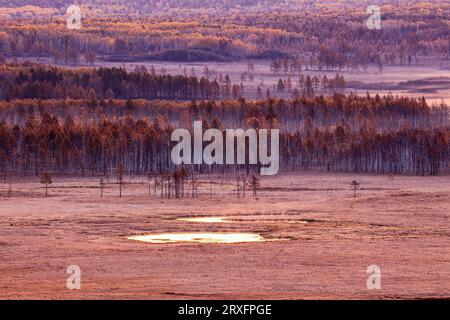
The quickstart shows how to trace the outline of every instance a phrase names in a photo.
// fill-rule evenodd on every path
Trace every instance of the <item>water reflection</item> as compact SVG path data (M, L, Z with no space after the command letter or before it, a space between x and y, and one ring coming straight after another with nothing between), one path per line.
M230 223L232 222L225 219L227 218L223 217L189 217L185 218L179 218L176 220L185 222L204 223Z
M150 243L178 243L182 242L199 243L223 243L230 244L234 243L255 242L262 242L267 240L260 235L255 233L220 233L216 232L214 233L168 233L156 234L133 236L127 237L127 239L132 240L140 241Z

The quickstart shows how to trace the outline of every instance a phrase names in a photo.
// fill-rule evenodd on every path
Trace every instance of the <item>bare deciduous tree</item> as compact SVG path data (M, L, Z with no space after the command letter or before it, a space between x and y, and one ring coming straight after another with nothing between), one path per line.
M125 171L125 167L123 163L120 163L118 170L118 174L119 192L119 197L122 197L122 193L123 179Z
M46 172L43 172L40 179L40 183L45 185L45 197L49 196L48 195L48 187L51 183L52 185L52 178L50 174Z
M353 180L351 184L352 187L354 192L354 197L358 196L357 195L357 191L360 187L360 183L359 183L355 180Z
M103 192L105 183L103 178L101 178L100 181L101 196L102 199L103 197Z
M251 188L253 192L253 196L256 196L257 194L257 190L260 186L260 180L254 175L252 175L249 182L250 188Z

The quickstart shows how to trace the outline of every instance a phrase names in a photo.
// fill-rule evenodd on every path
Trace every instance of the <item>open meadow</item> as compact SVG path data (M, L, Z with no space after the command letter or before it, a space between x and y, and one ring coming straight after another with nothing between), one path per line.
M448 177L409 177L311 173L262 178L256 198L248 191L238 199L232 180L210 183L210 177L202 175L198 198L162 199L144 179L126 177L121 199L117 183L106 185L102 199L97 179L55 179L49 190L49 198L44 198L44 188L38 183L16 181L11 192L6 184L1 184L0 213L0 248L1 256L0 299L63 299L268 299L317 299L450 298L450 183ZM130 236L180 232L254 233L261 237L258 242L228 243L149 243L126 239ZM81 290L67 290L66 285L66 268L70 265L79 265L82 276ZM374 264L382 268L381 290L368 290L366 268ZM350 182L356 178L362 184L354 198ZM214 219L180 219L193 217Z

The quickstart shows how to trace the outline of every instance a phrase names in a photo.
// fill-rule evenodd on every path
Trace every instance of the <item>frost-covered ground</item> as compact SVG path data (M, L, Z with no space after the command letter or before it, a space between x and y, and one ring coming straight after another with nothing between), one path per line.
M101 199L97 179L54 179L49 198L43 198L43 188L38 182L26 181L12 183L12 197L7 197L8 186L0 183L0 298L49 298L53 299L88 298L201 299L260 299L361 298L365 299L402 298L450 298L450 177L396 177L316 173L307 175L283 176L262 179L262 188L255 199L248 191L245 199L238 199L233 192L232 180L212 185L213 197L209 196L210 188L209 177L204 177L203 194L199 198L165 199L148 194L147 179L135 178L124 189L124 197L118 198L118 185L108 185ZM127 236L164 232L253 232L269 239L284 239L279 241L231 244L152 244L129 240ZM66 285L66 267L77 264L81 269L81 290L67 290ZM374 264L381 268L381 290L367 290L367 267ZM194 217L226 217L229 223L221 223L218 218L208 222L192 222L177 218ZM362 188L355 199L349 185L353 179L359 180Z

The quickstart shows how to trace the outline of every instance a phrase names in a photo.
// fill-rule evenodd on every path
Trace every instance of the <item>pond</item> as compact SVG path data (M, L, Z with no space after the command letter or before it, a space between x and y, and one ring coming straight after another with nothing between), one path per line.
M232 222L228 220L227 221L225 217L188 217L184 218L178 218L177 221L189 222L200 223L230 223Z
M187 232L185 233L166 233L156 234L140 235L127 237L127 239L149 243L155 243L159 244L168 243L221 243L229 244L251 242L259 242L270 241L256 233L224 233L217 232L205 233Z

